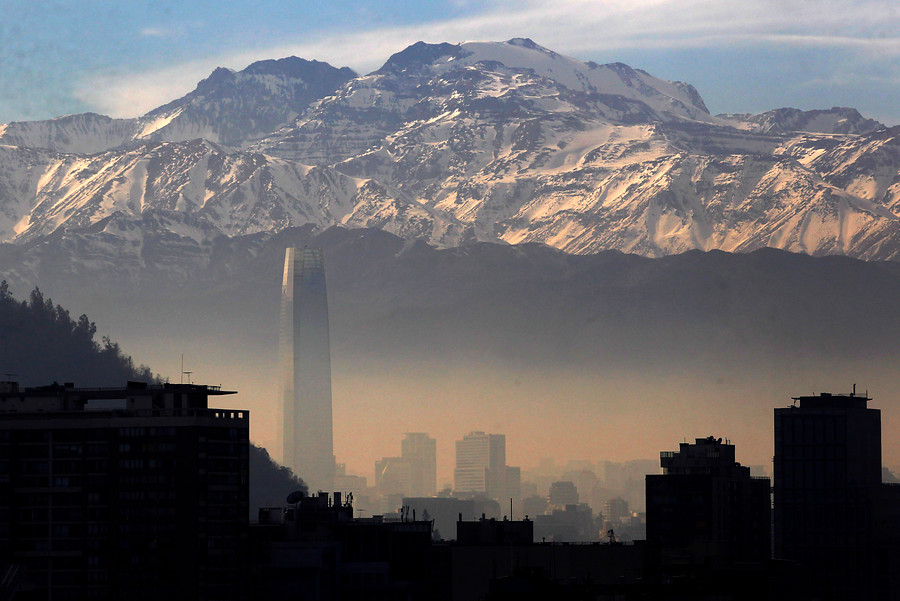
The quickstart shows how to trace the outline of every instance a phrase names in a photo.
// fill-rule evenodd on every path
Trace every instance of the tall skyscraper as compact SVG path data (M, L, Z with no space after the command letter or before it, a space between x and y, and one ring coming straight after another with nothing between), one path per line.
M300 249L286 248L282 294L280 342L280 369L282 377L283 426L283 462L307 483L311 491L330 490L333 486L335 463L333 451L333 430L329 327L325 276L322 250L307 248Z
M868 396L853 393L844 395L796 396L794 406L775 409L774 504L775 558L796 562L807 571L815 597L825 599L876 599L876 566L882 560L874 553L877 529L885 529L887 524L875 524L876 504L881 491L881 433L880 410L867 408Z

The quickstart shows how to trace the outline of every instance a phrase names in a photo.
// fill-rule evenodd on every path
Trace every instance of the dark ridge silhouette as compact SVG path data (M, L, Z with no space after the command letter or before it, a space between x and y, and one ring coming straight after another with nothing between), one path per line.
M50 384L47 379L73 382L82 387L120 386L128 380L157 381L146 365L135 365L133 359L123 353L118 343L105 336L99 342L95 340L96 325L84 314L73 320L65 308L44 297L39 288L32 290L27 301L16 301L5 280L0 283L0 374L4 379L16 381L25 386Z
M249 455L249 472L250 476L249 487L249 502L250 520L256 519L259 508L281 508L285 506L288 495L299 490L308 493L308 488L302 479L295 475L291 469L278 463L272 459L266 449L251 443Z

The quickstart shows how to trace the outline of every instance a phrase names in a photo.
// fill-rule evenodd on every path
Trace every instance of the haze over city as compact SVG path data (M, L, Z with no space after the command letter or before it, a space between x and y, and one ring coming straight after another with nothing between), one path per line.
M807 110L847 105L890 126L900 120L892 99L898 76L897 7L877 2L782 3L748 2L735 6L718 2L654 2L638 3L593 2L533 3L334 3L325 8L302 3L232 4L226 9L201 4L149 3L110 6L106 3L11 3L2 33L5 69L0 74L0 122L45 119L86 110L116 117L135 117L186 93L218 66L241 70L253 61L294 55L350 67L363 74L380 67L390 55L419 40L436 43L470 39L500 40L527 36L552 51L599 63L622 62L664 79L684 81L696 87L712 114L760 112L788 105ZM895 403L894 379L881 370L882 357L860 360L857 352L831 358L837 367L794 356L806 369L761 356L716 366L716 351L703 347L703 336L686 336L684 347L659 348L660 340L647 331L644 350L630 350L617 360L617 341L604 337L604 357L582 344L564 360L540 352L500 351L472 338L438 342L424 352L411 353L403 347L420 333L410 330L397 338L393 356L363 351L341 320L352 299L343 298L340 284L333 295L336 342L334 373L336 455L354 471L370 475L374 460L390 454L404 431L429 431L438 439L440 482L450 482L453 441L472 429L506 432L511 456L522 465L536 465L541 458L622 460L653 457L662 445L710 432L731 436L750 464L768 464L772 441L751 431L765 431L771 407L784 405L791 394L847 389L854 382L869 388L885 406ZM49 279L40 283L53 298L70 302L74 313L86 312L127 351L165 377L178 380L182 354L194 377L240 391L226 402L255 411L251 437L269 447L277 446L274 372L277 299L218 308L199 318L202 307L191 302L126 299L99 289L73 290ZM521 322L516 335L499 327L494 335L520 340L533 325ZM894 449L887 449L886 463L900 462ZM642 434L622 436L640 423ZM809 348L804 340L795 340L798 352ZM548 326L540 335L554 337L556 330ZM678 328L660 318L657 327ZM416 326L434 332L435 323ZM767 353L784 341L765 346Z

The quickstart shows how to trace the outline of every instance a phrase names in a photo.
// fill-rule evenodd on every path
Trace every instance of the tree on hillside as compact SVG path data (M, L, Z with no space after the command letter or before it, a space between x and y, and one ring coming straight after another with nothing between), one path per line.
M250 492L249 506L250 514L250 519L256 519L259 508L285 507L287 496L293 492L298 491L308 492L308 488L302 479L295 475L291 469L274 461L265 448L251 444L249 456Z
M24 385L44 385L52 382L71 381L81 386L118 386L129 380L154 381L153 375L148 367L134 364L132 358L124 354L118 344L104 336L99 344L94 338L97 330L96 325L84 314L73 320L68 310L45 297L38 287L32 290L27 301L16 301L5 279L0 284L0 376L18 381Z

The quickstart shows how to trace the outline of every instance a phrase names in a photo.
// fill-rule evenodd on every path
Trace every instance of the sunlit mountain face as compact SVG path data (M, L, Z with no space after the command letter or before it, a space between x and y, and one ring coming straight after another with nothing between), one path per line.
M203 246L217 237L272 232L301 225L371 227L445 247L483 241L511 243L537 242L577 254L611 249L657 257L693 249L744 252L767 246L816 255L841 254L868 259L892 259L897 252L898 133L849 109L806 111L781 109L758 115L710 115L698 92L688 84L665 81L619 63L600 65L565 57L523 38L502 43L416 44L391 57L382 68L364 77L320 62L291 59L258 62L239 72L218 68L191 93L136 119L121 121L87 113L43 122L8 124L0 135L0 187L3 192L0 240L19 244L49 235L103 235L123 242L155 227Z

